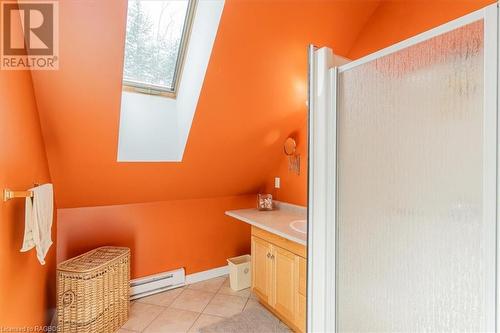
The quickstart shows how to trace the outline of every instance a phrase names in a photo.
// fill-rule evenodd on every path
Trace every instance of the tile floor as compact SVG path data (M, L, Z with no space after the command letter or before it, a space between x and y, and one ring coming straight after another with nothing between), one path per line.
M262 307L249 289L236 292L229 287L229 279L227 275L161 293L136 300L131 303L131 313L128 321L117 333L145 332L149 333L156 332L169 333L198 332L198 329L239 313L245 309L253 307Z

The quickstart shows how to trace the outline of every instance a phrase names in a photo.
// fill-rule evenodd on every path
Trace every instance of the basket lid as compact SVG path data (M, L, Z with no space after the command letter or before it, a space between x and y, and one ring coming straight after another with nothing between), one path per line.
M57 269L61 271L81 272L85 272L92 271L108 264L112 261L130 253L130 249L125 247L121 247L103 246L105 247L100 247L78 256L63 262L58 265Z

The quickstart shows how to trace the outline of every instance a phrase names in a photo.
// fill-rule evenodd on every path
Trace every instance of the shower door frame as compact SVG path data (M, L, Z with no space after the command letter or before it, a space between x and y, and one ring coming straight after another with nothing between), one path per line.
M500 332L500 297L498 268L500 264L498 242L500 231L498 227L498 196L500 168L499 138L500 120L498 116L498 97L500 94L499 71L499 13L498 2L481 9L349 63L338 67L333 66L333 51L327 48L318 49L311 45L309 51L309 152L308 269L307 332L337 332L336 311L336 241L337 233L336 210L337 200L336 196L337 111L337 84L338 74L353 68L427 40L479 20L484 20L484 41L483 160L483 220L496 229L494 233L483 232L486 242L485 247L496 249L485 261L494 263L494 267L486 266L487 290L495 290L495 296L486 300L485 322L487 331Z

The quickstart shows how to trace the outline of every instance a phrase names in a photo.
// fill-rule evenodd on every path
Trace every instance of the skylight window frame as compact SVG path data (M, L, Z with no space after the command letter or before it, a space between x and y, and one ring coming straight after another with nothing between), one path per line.
M170 89L164 86L148 83L123 79L122 82L122 90L132 92L153 95L158 95L171 98L176 98L185 60L186 52L188 46L198 0L188 0L188 5L182 31L182 35L177 56L173 79L173 87Z

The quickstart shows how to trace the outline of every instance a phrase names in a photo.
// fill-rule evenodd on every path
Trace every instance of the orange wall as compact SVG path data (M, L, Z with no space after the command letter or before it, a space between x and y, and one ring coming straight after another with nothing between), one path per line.
M0 327L18 327L46 325L50 321L51 313L47 310L54 307L55 285L55 262L56 244L53 244L49 251L45 266L41 266L37 260L35 250L25 253L20 253L24 231L24 199L16 199L5 203L0 200ZM50 178L31 79L30 71L10 71L0 70L0 190L7 188L22 190L32 187L35 182L42 183L50 182ZM53 237L54 242L56 234L54 222Z
M267 181L265 189L265 193L271 193L274 199L281 201L303 206L307 206L307 198L308 160L308 141L307 118L307 113L301 114L296 123L296 130L292 131L289 136L295 139L297 144L297 154L300 155L300 173L297 174L288 170L288 157L284 154L283 146L277 154L281 155L280 162L270 176ZM274 181L275 177L280 177L280 189L274 189Z
M319 45L330 45L340 52L347 53L378 2L322 1L257 1L227 0L225 6L182 163L116 163L120 105L124 33L126 14L126 0L94 1L60 1L60 71L38 71L33 73L34 82L51 173L54 183L60 191L56 192L59 207L66 208L238 195L258 192L281 159L283 140L301 124L306 113L307 44L312 43Z
M491 0L406 0L388 1L382 0L359 33L349 52L333 47L334 52L351 59L356 59L413 36L481 8L497 1ZM298 150L302 157L301 176L288 172L288 161L285 155L281 153L281 161L269 175L265 189L268 192L277 194L279 200L286 201L301 205L307 205L307 120L306 115L301 115L294 123L296 127L291 129L291 136L298 138ZM275 175L281 177L281 189L276 192L273 188Z
M184 157L182 163L116 163L126 2L121 1L66 1L60 3L61 28L60 71L34 73L34 82L46 143L50 169L57 189L59 229L58 236L59 261L100 245L109 244L131 246L133 253L133 276L137 277L184 266L189 274L223 265L227 257L249 252L249 227L224 216L224 210L254 206L256 193L264 188L274 169L281 163L285 138L303 124L307 116L306 105L307 44L332 45L346 53L378 2L367 4L345 2L227 1L225 6ZM305 171L297 188L305 198ZM306 141L300 138L301 148L305 156Z
M411 37L479 9L489 4L497 2L493 0L417 0L400 1L396 0L394 1L383 1L363 29L348 55L349 58L355 59L396 43L405 39Z
M188 274L226 265L226 258L250 253L250 226L224 215L225 210L247 208L255 205L255 196L244 196L188 200L83 208L58 209L58 218L61 222L58 229L58 262L100 246L107 245L125 246L131 248L132 256L132 278L140 277L181 267L185 267Z

